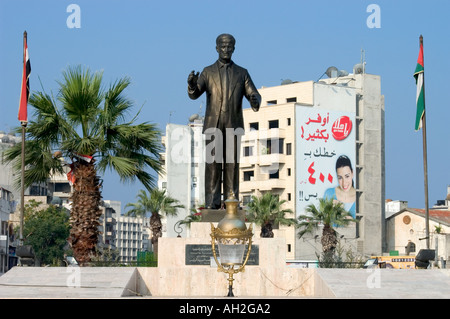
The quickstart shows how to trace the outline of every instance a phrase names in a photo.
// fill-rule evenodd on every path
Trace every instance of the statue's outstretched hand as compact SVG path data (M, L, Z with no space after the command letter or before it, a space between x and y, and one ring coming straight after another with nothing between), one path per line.
M251 106L254 111L258 111L260 106L260 100L256 94L251 94L250 97L250 102Z
M187 80L189 88L193 89L194 88L197 86L198 76L199 78L199 72L195 73L195 71L191 71L191 72L188 77L188 80Z

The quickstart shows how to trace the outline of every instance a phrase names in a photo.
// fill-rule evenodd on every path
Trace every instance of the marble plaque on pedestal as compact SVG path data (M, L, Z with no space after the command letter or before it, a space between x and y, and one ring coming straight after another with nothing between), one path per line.
M185 249L185 265L211 265L211 258L213 258L212 248L211 245L204 244L186 244ZM252 247L247 265L259 265L259 245L252 245ZM247 248L244 255L244 257L247 252ZM219 257L217 251L217 256Z

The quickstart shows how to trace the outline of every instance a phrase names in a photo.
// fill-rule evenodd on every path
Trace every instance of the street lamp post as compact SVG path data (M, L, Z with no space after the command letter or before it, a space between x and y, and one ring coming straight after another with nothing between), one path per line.
M232 285L234 280L233 275L240 272L243 272L250 255L252 243L252 225L247 229L245 222L238 218L237 209L239 203L234 194L230 193L229 198L225 201L226 209L226 214L223 219L219 222L217 228L211 223L211 240L213 256L218 267L218 271L228 273L228 297L233 297ZM247 252L244 259L245 247L248 246ZM219 255L217 257L216 244L218 248Z

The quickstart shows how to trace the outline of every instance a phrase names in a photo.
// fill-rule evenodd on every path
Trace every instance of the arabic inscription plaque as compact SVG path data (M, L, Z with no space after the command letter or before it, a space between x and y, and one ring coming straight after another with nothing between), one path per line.
M185 247L185 265L211 265L211 258L213 258L212 248L211 245L193 244L187 244ZM259 245L252 245L252 247L247 265L259 265ZM247 249L245 253L246 255Z

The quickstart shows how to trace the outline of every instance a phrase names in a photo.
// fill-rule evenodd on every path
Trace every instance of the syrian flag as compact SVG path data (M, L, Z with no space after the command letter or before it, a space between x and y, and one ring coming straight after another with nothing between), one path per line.
M424 66L423 47L423 43L421 40L420 45L420 49L416 68L414 74L416 81L417 90L416 97L417 112L416 115L415 130L417 131L422 128L423 119L425 112L424 84Z
M20 99L20 103L19 107L18 118L20 122L28 122L27 115L27 108L28 100L30 93L29 78L31 71L31 66L28 53L26 33L25 31L24 38L24 53L23 70L21 90Z

